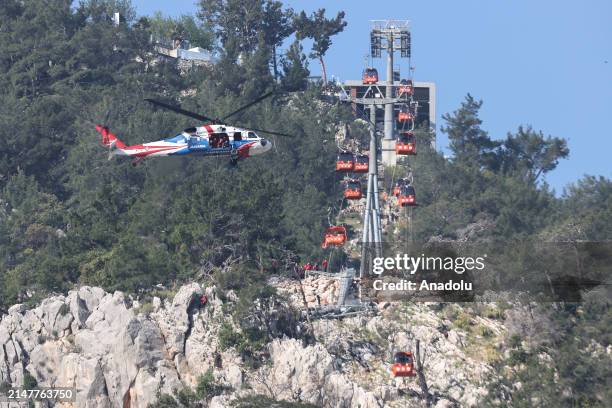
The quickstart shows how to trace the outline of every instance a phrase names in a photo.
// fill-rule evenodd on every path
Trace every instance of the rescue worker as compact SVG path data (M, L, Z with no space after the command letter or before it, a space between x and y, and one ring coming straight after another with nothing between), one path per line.
M327 272L328 265L328 261L326 259L322 261L322 270L325 272Z

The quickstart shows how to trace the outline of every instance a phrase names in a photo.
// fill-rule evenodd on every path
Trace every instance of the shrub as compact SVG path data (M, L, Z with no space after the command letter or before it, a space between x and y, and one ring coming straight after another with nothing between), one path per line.
M484 325L478 325L477 330L477 334L481 335L482 337L487 338L492 337L493 333L493 331L488 327Z
M521 346L522 340L520 335L518 334L514 334L509 338L508 342L508 346L511 348L516 348Z
M212 369L208 369L205 374L199 377L197 386L196 387L196 394L199 399L207 400L215 396L221 395L228 387L221 385L216 383L215 380Z
M2 382L0 382L0 394L6 394L9 389L11 388L11 384L8 383L4 381Z
M27 371L24 372L23 381L23 388L26 389L32 389L37 387L37 380Z
M521 348L515 350L511 350L510 355L508 359L508 364L512 366L515 366L526 362L529 356L529 355L526 351Z
M149 316L150 314L153 310L153 306L152 302L145 302L141 304L137 311L137 313L141 313L146 316Z
M470 331L472 323L471 318L467 313L463 312L459 312L455 318L453 322L453 323L456 327L465 331Z
M218 334L219 344L222 351L224 351L232 347L237 347L242 341L242 337L230 323L224 322L221 327Z

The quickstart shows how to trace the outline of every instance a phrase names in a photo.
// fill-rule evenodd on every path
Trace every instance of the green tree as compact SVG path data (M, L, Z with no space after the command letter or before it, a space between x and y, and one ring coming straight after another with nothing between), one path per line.
M573 231L571 237L577 239L587 239L601 241L609 240L612 236L612 181L604 177L586 176L575 183L568 186L563 193L563 200L562 213L568 227Z
M449 146L454 156L453 160L469 167L483 168L484 167L490 168L495 166L494 162L496 158L494 150L501 144L490 139L486 131L481 128L482 121L479 117L479 111L483 102L475 100L469 93L459 108L451 114L446 113L441 117L447 124L441 128L441 131L448 134L449 142Z
M281 79L281 84L283 89L290 92L297 91L302 91L306 89L308 82L308 77L310 73L306 56L304 55L302 46L298 41L294 41L291 45L284 58L281 58L281 64L283 71Z
M296 30L296 35L299 40L309 38L313 40L312 50L309 57L319 59L322 68L323 84L327 83L327 76L326 69L323 57L329 49L332 43L331 37L343 31L347 24L344 20L345 12L339 11L335 18L327 19L325 16L325 8L313 12L311 16L307 16L304 10L294 18L294 26Z
M242 53L249 54L255 51L258 45L261 32L262 23L264 19L264 0L258 0L250 1L244 0L200 0L198 16L213 29L220 41L223 48L236 58Z
M294 32L294 28L292 24L292 20L294 13L292 9L283 10L281 1L266 0L264 5L262 27L264 42L271 48L272 56L273 72L275 80L278 80L279 74L277 56L277 49L283 42L287 38Z
M536 132L530 127L525 128L520 126L516 134L508 134L499 153L502 170L507 173L511 173L522 179L531 183L537 182L540 176L556 168L560 159L566 158L569 154L567 143L564 139L550 137L545 138L542 132Z
M176 18L163 16L161 12L156 12L152 17L147 18L151 32L157 39L172 40L178 36L189 41L191 46L211 50L214 43L214 33L205 25L199 22L192 15L182 15Z

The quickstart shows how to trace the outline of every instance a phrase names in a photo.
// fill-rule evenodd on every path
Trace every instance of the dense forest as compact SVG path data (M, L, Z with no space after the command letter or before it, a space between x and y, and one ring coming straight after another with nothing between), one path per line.
M38 297L47 291L61 291L78 282L131 291L193 278L229 262L245 263L245 268L266 269L274 258L279 263L318 249L328 209L333 202L334 173L319 171L332 165L335 152L333 138L339 121L349 119L349 111L343 106L326 108L317 102L317 88L306 90L307 62L298 42L278 59L280 86L276 84L271 68L274 47L295 31L292 10L281 10L279 2L252 3L253 11L233 10L232 1L218 9L203 4L201 21L189 16L174 20L161 17L133 19L134 12L124 2L88 1L71 10L71 1L55 1L55 7L47 7L45 2L7 2L2 4L1 59L2 124L0 178L2 185L1 247L2 308L24 297L26 290ZM245 112L240 121L257 127L288 131L293 137L275 140L274 152L257 159L245 161L232 170L223 159L179 159L155 160L133 169L127 161L109 162L92 124L104 121L128 143L138 143L172 136L195 123L171 112L154 111L142 101L146 96L176 101L192 110L218 117L274 88L302 92L286 93ZM164 36L190 35L204 42L198 45L217 50L221 56L216 66L180 70L175 62L161 60L150 44L151 35ZM223 33L243 29L233 23L249 17L257 27L230 37ZM127 20L115 27L110 17L117 8Z
M63 292L80 283L139 293L159 284L168 286L195 279L215 279L223 286L238 289L261 283L263 275L283 271L302 259L321 255L320 242L330 212L337 208L341 195L333 166L336 150L334 135L343 123L360 134L349 107L321 99L321 83L309 83L309 63L323 64L335 36L346 26L343 13L329 17L323 9L311 15L286 8L276 0L200 0L195 15L171 19L159 14L138 18L127 0L86 0L73 7L72 0L4 0L0 10L0 312L17 302L36 302L50 292ZM478 115L482 102L469 95L457 110L443 116L452 154L450 160L430 148L423 131L414 167L420 205L413 227L416 238L425 240L432 236L454 237L458 229L480 221L492 226L487 233L493 239L548 241L608 241L612 236L612 180L603 177L585 176L557 196L545 182L545 175L570 154L566 141L524 126L502 137L488 135ZM593 406L612 397L604 384L611 371L587 355L578 353L593 340L609 346L611 318L607 294L595 291L586 297L582 306L542 304L550 316L549 337L537 343L555 355L561 378L539 370L537 350L523 350L519 340L512 358L528 367L513 400L515 406L531 406L529 397L538 389L545 406ZM290 133L292 137L275 137L273 151L230 168L226 159L171 158L147 161L134 169L127 160L108 161L93 124L104 122L129 144L169 137L194 124L192 120L145 105L143 98L155 97L216 118L272 89L275 96L242 113L238 120L248 125ZM218 53L218 62L209 66L178 67L175 62L158 57L150 38L179 36L191 38L193 44ZM112 24L113 12L121 11L120 25ZM303 49L305 39L313 42L310 54ZM504 387L492 389L492 398Z

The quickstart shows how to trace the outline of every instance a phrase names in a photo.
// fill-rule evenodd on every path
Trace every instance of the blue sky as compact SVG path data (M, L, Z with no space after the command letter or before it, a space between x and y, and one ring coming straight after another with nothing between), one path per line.
M563 0L433 0L427 1L387 0L365 1L335 0L287 0L285 4L297 10L311 11L324 7L331 14L343 9L346 13L347 29L337 36L326 58L328 74L344 79L360 78L369 45L369 19L404 19L412 21L412 63L415 68L414 80L435 82L437 87L438 129L441 114L455 110L468 92L484 101L481 113L485 128L493 138L502 138L522 124L528 124L545 134L569 139L570 156L545 178L559 193L566 184L577 180L585 174L612 176L610 153L612 146L611 124L607 120L612 117L612 0L586 0L582 2ZM190 14L196 11L195 0L132 0L140 16L159 10L168 15ZM446 151L447 137L438 130L438 148ZM313 76L321 73L318 63L312 60L310 66ZM403 73L407 72L408 62L397 58ZM380 72L384 72L382 60L374 60Z

